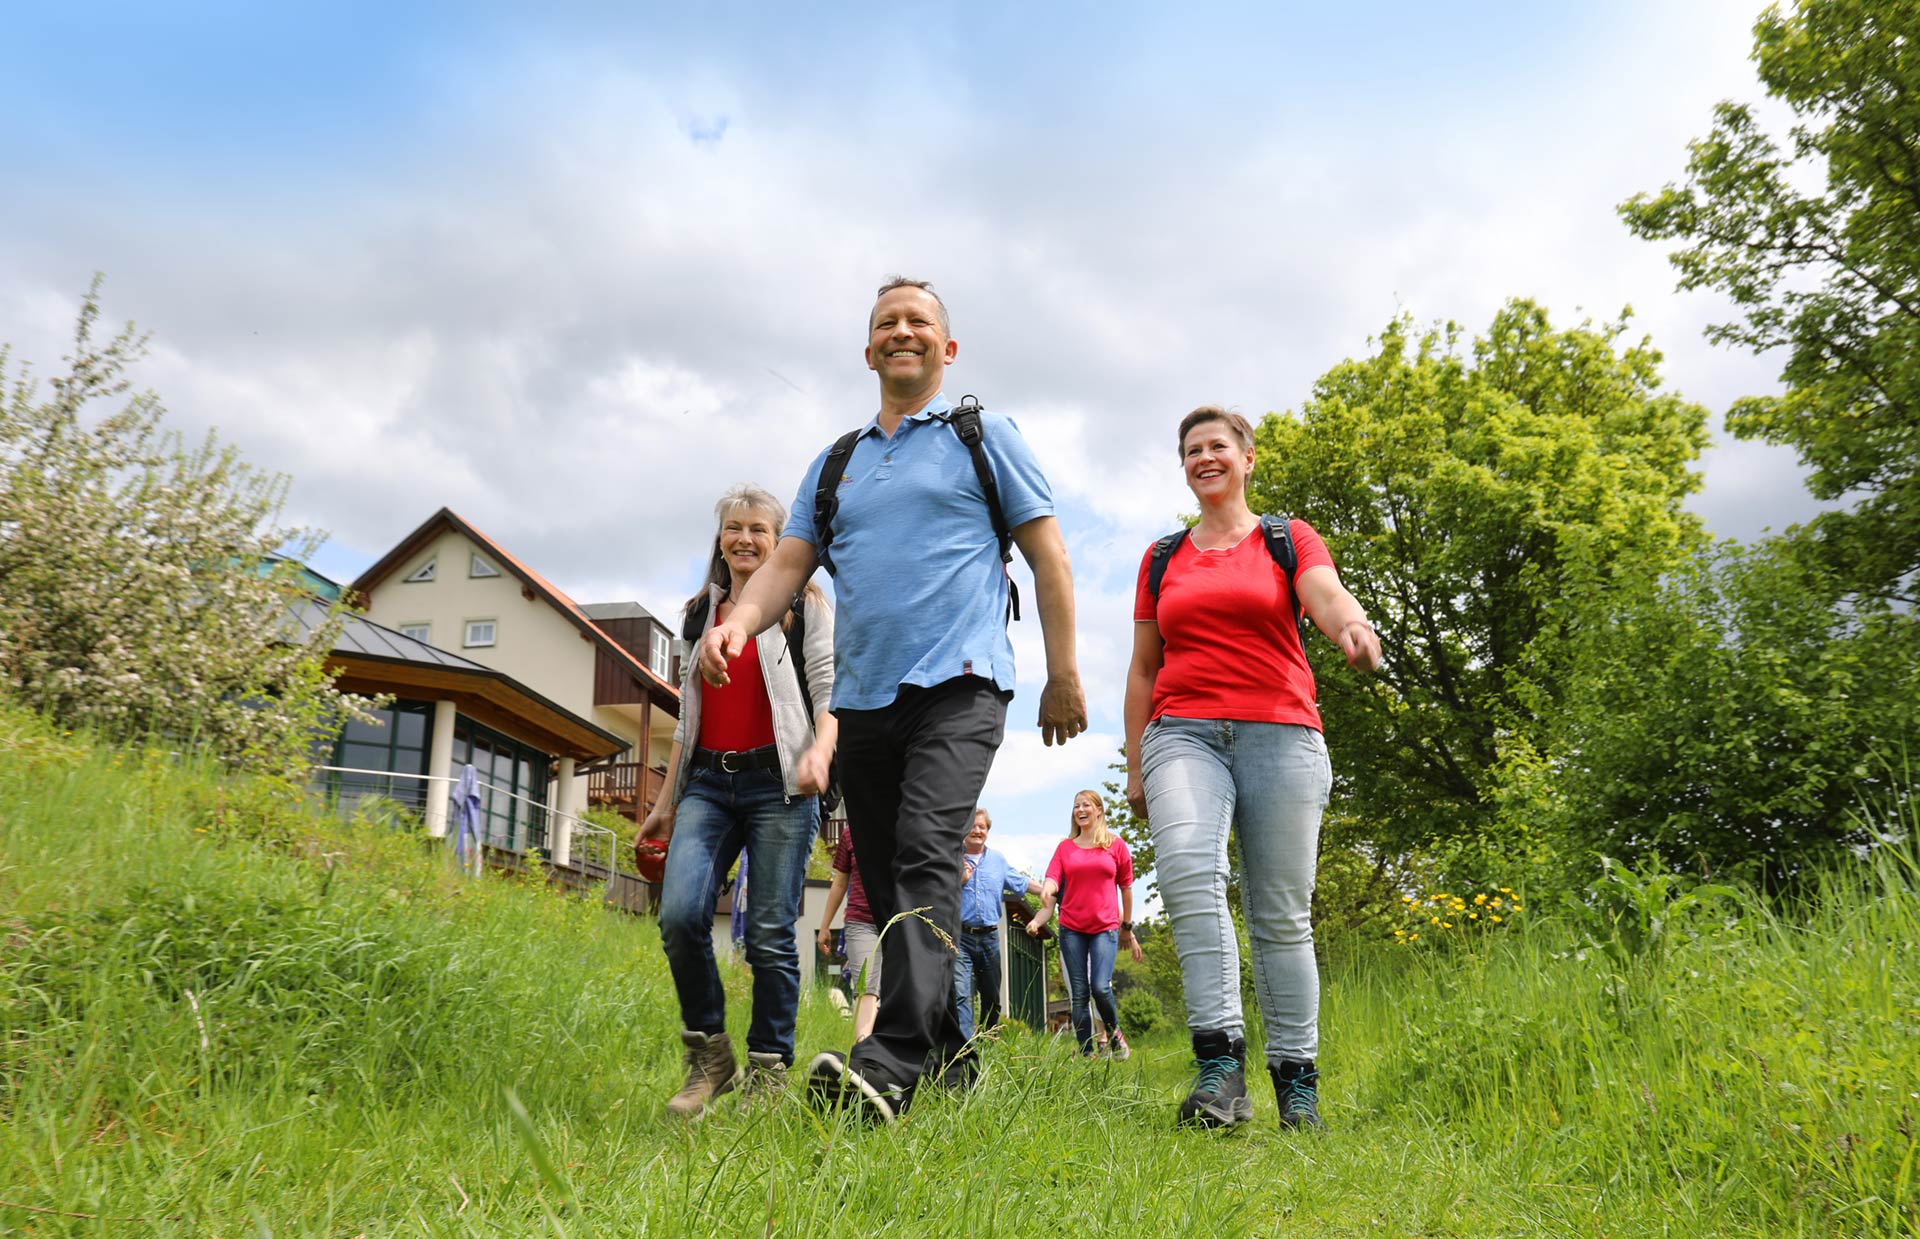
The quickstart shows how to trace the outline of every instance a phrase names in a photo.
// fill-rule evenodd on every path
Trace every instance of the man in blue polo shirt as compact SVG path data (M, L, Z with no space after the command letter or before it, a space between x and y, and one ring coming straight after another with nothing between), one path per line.
M1001 999L1001 964L999 932L1003 916L1003 902L1005 895L1041 895L1042 884L1015 870L1004 855L986 845L992 819L985 808L977 808L965 844L960 915L962 933L955 965L955 991L956 1011L963 1037L971 1041L976 1032L972 998L977 993L980 999L979 1030L991 1030L999 1023Z
M904 1110L929 1070L950 1086L967 1086L976 1070L953 1004L954 947L960 931L958 855L1004 729L1015 684L1013 652L1005 627L1010 590L987 501L970 454L950 423L951 404L941 392L945 369L958 354L945 307L926 282L894 279L881 288L870 315L865 361L879 378L880 409L860 433L836 487L830 557L837 604L833 711L840 724L839 760L849 826L869 904L884 933L881 1005L873 1032L846 1057L822 1053L809 1069L811 1095L858 1105L866 1118L885 1122ZM1012 539L1031 568L1048 667L1036 719L1045 744L1062 743L1086 729L1086 706L1076 667L1071 569L1045 477L1014 421L989 409L982 415L983 443ZM817 565L822 535L815 522L815 488L829 452L821 452L802 479L785 533L726 621L709 630L700 647L700 670L710 683L725 684L727 665L756 633L776 622Z

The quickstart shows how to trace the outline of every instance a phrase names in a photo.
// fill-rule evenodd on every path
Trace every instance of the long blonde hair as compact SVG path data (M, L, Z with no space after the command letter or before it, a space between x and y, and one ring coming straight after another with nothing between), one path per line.
M1097 792L1090 789L1083 789L1075 793L1073 808L1077 809L1080 798L1084 796L1090 799L1098 817L1088 829L1091 833L1092 845L1102 849L1109 849L1117 837L1107 823L1104 802ZM1068 839L1077 838L1081 829L1070 809Z

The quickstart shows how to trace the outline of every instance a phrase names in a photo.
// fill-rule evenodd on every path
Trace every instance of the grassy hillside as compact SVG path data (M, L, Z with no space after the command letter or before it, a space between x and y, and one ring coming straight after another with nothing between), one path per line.
M1654 883L1625 882L1611 893L1631 929L1592 949L1573 925L1542 916L1474 949L1393 948L1331 963L1325 994L1325 1135L1281 1136L1263 1079L1252 1130L1227 1136L1175 1132L1168 1121L1188 1076L1181 1033L1145 1036L1128 1064L1080 1065L1057 1043L1018 1034L991 1049L984 1084L964 1101L927 1095L897 1131L853 1130L789 1101L754 1111L734 1103L689 1129L660 1114L679 1077L675 1009L654 926L504 879L461 880L409 838L312 821L263 786L223 783L206 771L83 743L0 708L0 1235L1147 1235L1813 1235L1920 1234L1914 1117L1920 1112L1920 912L1910 875L1864 865L1835 879L1820 906L1787 921L1744 899L1670 903ZM846 1044L846 1024L812 994L799 1021L801 1053ZM731 1019L744 1031L745 972L730 978Z

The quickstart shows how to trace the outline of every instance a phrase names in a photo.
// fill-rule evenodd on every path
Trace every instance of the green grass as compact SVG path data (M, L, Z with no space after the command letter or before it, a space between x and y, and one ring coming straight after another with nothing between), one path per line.
M1018 1034L988 1049L985 1081L965 1100L925 1095L898 1130L865 1131L814 1115L797 1098L757 1111L730 1102L691 1128L665 1120L660 1105L679 1083L676 1009L653 925L505 879L461 880L409 838L310 820L262 786L223 785L206 771L77 742L0 707L0 1202L0 1234L237 1236L538 1235L1283 1235L1920 1235L1913 1124L1920 1109L1920 908L1908 875L1858 864L1802 915L1784 920L1752 902L1675 911L1653 944L1617 959L1546 917L1473 951L1335 953L1324 992L1323 1094L1331 1132L1282 1136L1265 1079L1255 1081L1256 1123L1233 1135L1177 1132L1169 1121L1189 1075L1179 1032L1142 1036L1130 1063L1081 1065L1059 1043ZM800 1051L846 1046L846 1023L815 993L800 1012ZM730 976L730 1020L744 1030L746 976Z

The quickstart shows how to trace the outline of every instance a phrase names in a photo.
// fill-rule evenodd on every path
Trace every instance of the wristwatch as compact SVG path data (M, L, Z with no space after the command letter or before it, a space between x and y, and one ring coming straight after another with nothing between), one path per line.
M1129 921L1122 921L1119 926L1120 931L1128 933L1132 933L1134 928L1133 923Z

